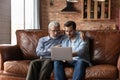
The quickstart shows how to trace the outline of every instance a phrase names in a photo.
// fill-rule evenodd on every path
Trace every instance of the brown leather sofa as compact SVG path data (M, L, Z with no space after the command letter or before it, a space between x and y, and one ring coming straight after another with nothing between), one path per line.
M85 31L90 40L90 47L91 61L93 65L93 66L87 68L86 71L85 79L88 80L120 80L120 78L118 78L120 75L120 31L114 30L106 30L104 31ZM39 57L36 56L36 52L35 52L38 40L41 37L48 35L48 34L47 30L18 30L17 32L16 30L17 40L17 45L0 45L0 80L25 80L29 65L29 64L31 60L39 58ZM73 69L71 68L66 68L66 74L69 79L72 78ZM54 79L54 76L52 72L51 77L51 79Z

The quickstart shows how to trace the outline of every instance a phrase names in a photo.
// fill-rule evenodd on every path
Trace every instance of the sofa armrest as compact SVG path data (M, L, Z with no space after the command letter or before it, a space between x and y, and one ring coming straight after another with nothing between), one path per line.
M3 65L5 61L10 60L18 60L23 59L23 54L19 47L20 46L14 45L0 45L0 70L4 69L3 68Z
M118 70L119 78L120 80L120 56L119 54L117 66Z

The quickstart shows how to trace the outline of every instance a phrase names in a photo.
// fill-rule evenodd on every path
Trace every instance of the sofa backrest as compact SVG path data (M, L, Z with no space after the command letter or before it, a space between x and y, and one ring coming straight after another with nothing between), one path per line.
M120 31L110 30L105 30L103 31L87 31L86 35L89 37L90 41L90 48L91 56L91 60L93 64L111 64L116 65L117 63L116 64L119 55L120 53Z
M94 64L114 64L115 66L117 59L117 58L120 53L120 31L110 30L100 31L96 31L96 30L94 31L85 31L87 36L89 37L90 41L90 46L91 62ZM36 54L36 49L39 38L44 37L42 36L46 36L48 35L48 31L46 30L38 30L40 29L34 30L35 29L31 30L18 30L16 31L17 41L17 45L20 46L21 49L24 55L24 58L27 59L33 59L38 58Z
M24 55L24 58L27 59L34 59L38 58L36 54L36 49L38 41L40 37L47 36L48 35L48 31L47 30L43 30L36 29L32 30L17 30L16 33L17 41L17 45L19 45Z
M39 58L36 54L36 49L38 42L38 41L41 37L48 36L48 30L33 29L29 29L27 30L17 30L16 33L17 40L17 44L20 48L24 55L23 55L25 59L34 59ZM61 30L61 34L64 34L63 30L62 32Z

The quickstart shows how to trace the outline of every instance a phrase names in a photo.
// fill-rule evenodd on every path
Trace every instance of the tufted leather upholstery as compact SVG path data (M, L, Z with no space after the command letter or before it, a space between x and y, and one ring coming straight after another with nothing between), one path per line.
M120 71L120 56L119 58L120 52L120 31L106 30L104 31L84 31L89 38L90 42L90 47L91 61L93 65L93 66L87 68L86 71L85 79L88 80L114 80L118 79ZM15 45L0 45L0 80L25 80L26 75L28 70L29 64L31 60L39 58L39 57L36 56L35 48L36 50L37 43L40 37L42 37L48 35L48 31L46 30L42 30L36 29L38 30L18 30L16 31L17 39L17 44ZM66 68L65 71L68 78L71 79L72 77L73 72L73 68ZM51 76L51 80L54 80L54 73L52 72ZM62 33L64 32L62 31L61 31Z

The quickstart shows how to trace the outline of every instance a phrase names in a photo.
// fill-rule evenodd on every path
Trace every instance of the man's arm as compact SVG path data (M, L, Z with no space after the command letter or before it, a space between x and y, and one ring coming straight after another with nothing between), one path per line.
M44 39L42 37L41 40L40 38L37 46L36 51L36 52L38 56L45 56L50 55L50 49L46 49L44 45Z
M80 43L80 45L78 47L77 51L73 52L73 56L81 56L85 54L86 52L87 50L88 52L89 46L89 42L87 36L86 39Z

